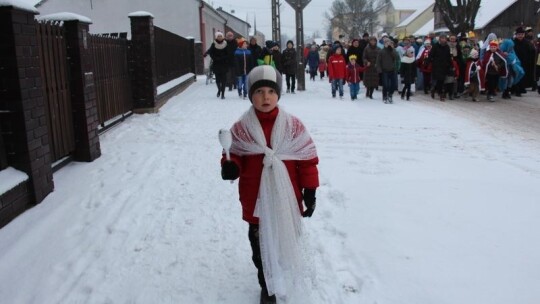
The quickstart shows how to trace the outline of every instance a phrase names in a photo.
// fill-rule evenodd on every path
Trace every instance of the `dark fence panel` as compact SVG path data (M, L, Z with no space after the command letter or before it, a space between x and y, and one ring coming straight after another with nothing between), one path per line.
M96 88L96 95L99 121L102 126L109 120L132 110L133 108L131 85L128 66L128 42L125 38L125 35L110 34L104 35L90 35L89 41L93 61L94 73L94 80Z
M53 162L59 160L68 155L75 150L75 145L72 113L68 75L66 45L63 27L57 22L45 22L36 24L37 35L40 54L39 53L44 92L44 97L47 108L47 114L49 130L49 136L51 152L51 157Z
M7 165L6 151L1 128L1 124L0 126L0 170L7 168L8 164Z
M174 79L186 74L192 72L193 60L194 60L193 47L191 41L187 39L155 26L154 29L157 78L157 85L160 85Z

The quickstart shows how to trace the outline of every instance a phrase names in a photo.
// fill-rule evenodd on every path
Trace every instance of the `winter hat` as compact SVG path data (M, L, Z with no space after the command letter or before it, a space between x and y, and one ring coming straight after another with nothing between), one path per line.
M472 49L470 53L470 57L474 59L477 59L479 56L479 54L477 50L476 49Z
M294 44L292 40L288 40L286 44L288 46L290 44L292 44L294 48Z
M523 27L518 27L515 32L517 33L515 34L524 33L525 33L525 29L524 31Z
M267 49L270 49L277 45L277 43L271 40L267 40L265 43Z
M247 83L248 95L251 102L252 96L256 89L263 87L269 87L273 88L276 92L279 100L281 93L282 81L282 77L280 73L273 67L269 65L263 65L253 68L247 77Z
M349 56L349 60L357 60L357 56L353 54L354 55L351 55Z
M369 37L369 34L366 32L365 31L362 37L364 38Z
M224 38L224 34L222 32L218 31L215 33L215 37L216 39L220 36Z

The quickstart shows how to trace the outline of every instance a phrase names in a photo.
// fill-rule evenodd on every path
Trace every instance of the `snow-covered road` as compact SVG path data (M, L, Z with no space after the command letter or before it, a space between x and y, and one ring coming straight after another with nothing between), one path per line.
M473 108L485 108L488 104L464 105L429 101L423 96L385 106L380 100L360 100L355 102L331 99L328 82L306 83L307 91L283 96L280 105L303 120L318 145L321 186L317 193L318 208L312 218L305 220L318 275L318 289L315 294L320 303L414 304L536 304L540 299L540 156L540 137L538 132L512 120L500 120L495 129L488 114L476 115ZM217 137L218 130L231 125L250 105L228 91L224 101L215 98L215 85L207 85L201 80L171 100L157 114L135 115L100 137L103 156L91 163L72 163L54 174L55 190L41 204L28 211L0 230L0 303L258 303L259 289L247 236L247 224L242 221L236 185L221 180L219 162L221 150ZM509 106L507 101L489 105L499 118Z

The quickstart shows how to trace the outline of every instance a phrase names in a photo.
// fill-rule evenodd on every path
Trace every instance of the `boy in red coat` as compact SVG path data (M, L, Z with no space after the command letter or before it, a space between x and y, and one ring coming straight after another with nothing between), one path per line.
M252 105L231 128L232 138L230 160L222 159L222 179L227 180L239 179L239 194L243 212L243 219L249 223L249 238L253 254L252 259L258 271L258 277L261 288L261 303L275 303L276 295L293 301L300 288L293 283L304 279L307 267L306 260L302 255L302 232L301 217L312 217L316 204L315 192L319 184L317 164L318 158L314 143L302 122L296 117L282 110L277 104L280 97L282 80L279 72L271 66L265 65L254 68L248 76L248 94ZM301 202L305 202L306 210Z
M346 79L349 85L351 100L356 100L358 94L360 90L361 75L370 65L368 61L367 66L363 67L357 64L357 56L352 54L349 58L349 63L347 66L346 75Z
M339 90L339 94L341 99L343 99L343 85L345 81L346 77L346 62L344 57L342 54L342 47L338 45L335 50L333 54L329 57L328 64L328 68L329 80L331 84L332 90L332 97L335 98L336 96L336 91Z
M474 102L478 101L479 92L484 90L484 76L485 74L481 72L481 65L478 59L479 55L478 51L475 49L471 50L469 58L467 58L464 78L465 86L469 86L465 92L464 97L468 95L472 96L472 101Z

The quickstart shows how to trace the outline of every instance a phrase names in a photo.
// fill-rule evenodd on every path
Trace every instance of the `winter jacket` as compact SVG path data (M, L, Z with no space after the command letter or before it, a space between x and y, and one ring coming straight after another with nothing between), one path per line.
M448 44L443 44L438 43L432 46L430 53L430 58L432 65L432 78L437 81L444 81L446 77L448 71L452 66L452 57L450 52L450 48Z
M413 57L403 56L402 58L401 56L400 76L403 80L404 85L405 84L409 84L414 83L416 78L417 72L415 58Z
M481 90L485 90L485 74L481 71L482 69L480 61L469 58L466 62L466 66L464 78L465 80L465 85L469 85L472 81L479 84L479 89Z
M259 219L253 215L259 191L263 166L263 162L264 154L239 156L231 153L231 159L239 168L240 175L239 182L239 197L242 207L242 216L245 221L254 224L258 224ZM317 166L318 162L318 158L307 160L283 160L286 167L297 199L300 212L303 212L302 197L302 191L304 188L315 189L319 186L318 171ZM266 113L256 111L257 118L261 124L267 143L270 148L271 133L279 111L277 106L273 111Z
M252 44L250 43L248 47L249 50L251 51L253 58L255 61L260 58L260 57L262 53L262 47L257 44Z
M316 71L318 67L319 63L319 54L317 50L312 50L308 53L307 57L306 62L307 60L307 64L310 70Z
M330 80L338 79L342 79L345 80L346 78L346 65L344 57L340 54L333 54L328 60L328 73Z
M379 73L388 72L397 72L397 65L396 61L400 61L399 56L396 51L392 48L387 47L380 51L378 56L376 66L377 64L377 69Z
M524 39L520 40L518 39L514 39L514 48L515 52L521 63L521 66L524 70L525 74L522 81L523 88L534 86L535 78L536 51L534 44L530 40Z
M251 51L247 49L238 48L235 52L235 74L238 78L238 76L247 75L251 70L254 66L254 60Z
M296 51L293 46L293 48L286 48L283 52L281 58L281 66L283 70L283 73L286 74L295 75L297 72L297 60Z
M416 63L421 72L426 73L431 73L432 71L432 65L430 57L430 49L426 48L425 47L419 55Z
M363 56L364 66L366 66L368 61L371 65L365 70L364 75L364 79L363 79L365 87L377 87L379 84L379 75L376 64L378 55L380 50L376 45L372 47L370 43L364 50Z
M349 83L360 83L362 79L361 78L361 74L368 68L364 67L363 67L356 63L354 65L350 62L347 66L346 81Z
M230 58L229 53L227 47L227 43L224 39L222 42L215 40L212 44L207 53L212 59L212 70L217 74L226 73L229 67L230 63Z
M482 62L482 66L483 70L486 75L498 75L503 77L507 77L508 75L507 63L502 53L498 49L496 52L486 51L483 58Z
M355 55L357 58L357 64L363 64L362 58L363 54L362 53L362 49L359 47L355 47L351 45L348 49L347 51L346 60L348 64L349 62L349 58L351 55Z

